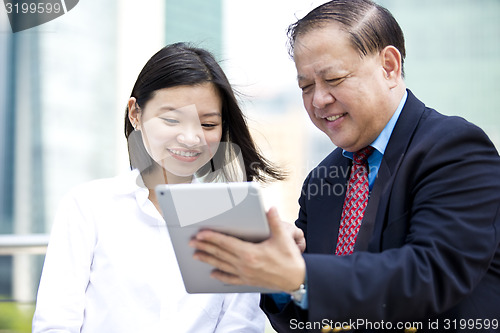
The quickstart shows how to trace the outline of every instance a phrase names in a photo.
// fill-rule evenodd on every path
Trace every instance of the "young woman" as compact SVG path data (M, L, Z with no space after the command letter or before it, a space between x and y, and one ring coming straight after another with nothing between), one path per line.
M57 213L39 287L36 310L33 320L33 332L89 332L94 333L161 332L263 332L265 319L258 305L260 294L186 294L165 224L159 210L154 188L157 184L207 181L282 180L284 175L260 155L252 139L229 82L220 67L209 52L183 44L173 44L162 49L147 62L138 77L127 105L125 120L125 133L128 143L132 172L111 179L97 180L77 187L64 198Z

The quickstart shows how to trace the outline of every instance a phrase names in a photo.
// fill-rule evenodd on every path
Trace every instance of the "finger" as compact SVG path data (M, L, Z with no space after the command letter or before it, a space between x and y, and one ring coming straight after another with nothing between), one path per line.
M193 258L200 261L208 264L218 269L219 270L226 272L228 274L236 274L237 270L236 269L233 265L229 263L219 259L209 254L200 251L196 251L193 256Z
M219 244L199 240L197 239L192 239L189 243L189 245L197 250L208 254L220 260L232 263L239 259L231 252L227 251L219 246Z
M299 228L295 227L293 234L294 239L301 252L305 252L306 242L304 235L303 230Z
M266 214L267 217L270 230L272 236L277 236L283 234L285 228L282 227L282 222L276 207L271 207L267 213Z
M223 271L217 269L213 270L210 276L215 279L227 284L237 285L241 285L245 284L243 280L238 276L234 274L230 274L224 271Z
M304 252L306 248L306 243L305 238L303 238L295 243L297 244L297 245L301 253L305 253Z
M222 250L230 254L234 254L237 258L238 256L239 250L245 247L246 243L238 238L210 230L202 230L196 234L195 239L202 242L206 243L210 243Z

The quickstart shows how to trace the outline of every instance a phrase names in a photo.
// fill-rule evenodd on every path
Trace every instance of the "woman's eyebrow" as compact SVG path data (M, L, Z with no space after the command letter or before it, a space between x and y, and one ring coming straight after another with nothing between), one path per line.
M179 109L172 106L161 106L159 109L159 110L164 111L175 111L180 112L180 110Z
M202 118L216 116L221 117L221 113L219 112L213 112L209 113L203 114L201 116Z

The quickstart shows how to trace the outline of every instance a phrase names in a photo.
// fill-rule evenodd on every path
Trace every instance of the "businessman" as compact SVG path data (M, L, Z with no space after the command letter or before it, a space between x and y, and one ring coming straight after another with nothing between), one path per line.
M447 331L495 332L499 329L500 301L500 159L494 146L482 130L462 118L445 116L426 106L406 86L402 76L405 51L403 32L390 12L369 0L334 0L316 8L289 27L290 50L295 63L304 106L312 122L338 147L310 172L304 183L299 201L300 207L296 226L303 230L306 240L305 253L301 253L290 234L285 232L275 208L267 214L273 236L265 242L253 244L211 231L201 231L191 245L197 249L195 257L214 266L213 277L227 283L256 285L281 290L286 294L262 295L261 305L277 332L350 330L360 332L382 331L390 329L425 332Z

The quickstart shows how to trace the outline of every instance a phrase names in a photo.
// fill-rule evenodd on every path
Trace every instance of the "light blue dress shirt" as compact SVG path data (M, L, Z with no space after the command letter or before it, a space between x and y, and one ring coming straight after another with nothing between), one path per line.
M379 135L370 145L375 148L372 154L368 157L368 161L369 172L368 176L369 184L369 188L371 191L379 170L384 153L394 128L407 99L407 93L405 90L405 93L392 117ZM290 296L284 292L279 294L273 294L273 298L278 308L283 307L290 300ZM297 302L295 303L303 309L308 309L307 284L307 277L306 275L305 288L305 293L301 302ZM344 150L342 155L353 160L353 152L349 152Z

